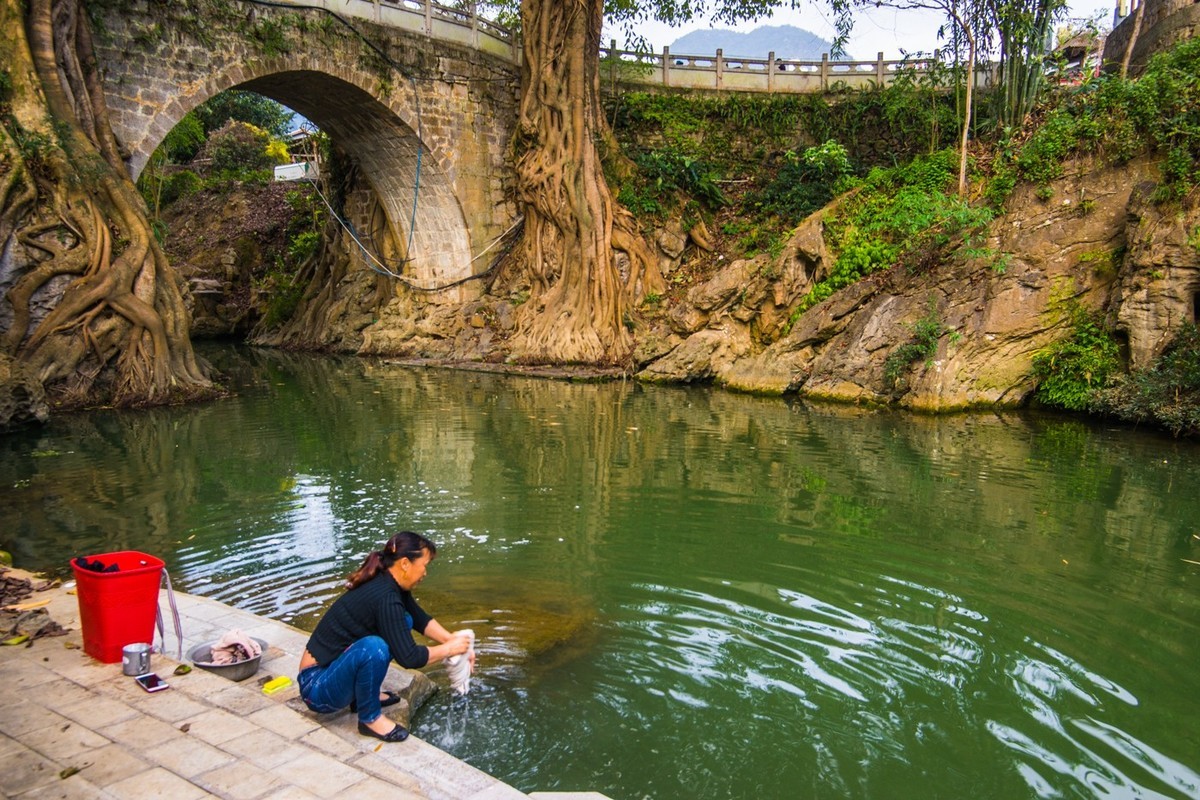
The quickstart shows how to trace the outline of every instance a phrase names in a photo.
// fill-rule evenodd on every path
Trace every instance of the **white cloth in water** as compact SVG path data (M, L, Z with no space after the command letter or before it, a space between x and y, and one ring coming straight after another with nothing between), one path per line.
M469 636L470 644L467 653L449 657L445 660L450 685L453 691L460 695L465 695L469 692L470 680L470 656L474 650L475 633L470 629L465 629L454 634Z
M211 652L210 663L220 665L231 664L250 659L261 655L261 648L256 640L237 629L232 629L224 634L212 647Z

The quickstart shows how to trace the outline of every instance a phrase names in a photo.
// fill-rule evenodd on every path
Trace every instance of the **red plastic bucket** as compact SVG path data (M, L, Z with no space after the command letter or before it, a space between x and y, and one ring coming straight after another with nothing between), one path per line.
M140 642L152 643L158 602L158 596L164 562L156 557L136 551L120 551L83 557L90 562L98 561L107 566L117 564L117 571L99 572L81 568L76 558L71 563L75 577L85 653L102 662L114 663L122 660L122 650L125 645Z

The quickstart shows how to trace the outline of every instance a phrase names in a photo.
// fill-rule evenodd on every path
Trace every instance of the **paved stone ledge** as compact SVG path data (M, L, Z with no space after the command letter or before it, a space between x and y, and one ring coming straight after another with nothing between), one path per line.
M352 797L356 800L519 800L529 796L413 736L403 743L382 743L358 734L354 714L315 715L304 707L294 686L267 697L257 683L265 675L293 677L308 633L205 598L176 593L184 634L183 653L236 627L269 643L258 675L239 683L200 669L175 677L175 638L168 618L167 655L154 654L151 667L171 684L171 690L148 694L122 673L120 664L102 664L83 653L77 599L65 587L35 594L30 600L48 599L51 618L70 631L66 636L39 639L30 646L0 646L0 796L15 798L161 798L165 800ZM394 667L384 687L406 686L411 676ZM545 793L542 798L597 798L601 795Z

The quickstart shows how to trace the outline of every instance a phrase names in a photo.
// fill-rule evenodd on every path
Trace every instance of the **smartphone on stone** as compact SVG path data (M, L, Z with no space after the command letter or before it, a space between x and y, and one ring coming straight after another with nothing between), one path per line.
M155 692L164 690L169 688L169 684L154 673L140 675L135 677L135 681L147 692Z

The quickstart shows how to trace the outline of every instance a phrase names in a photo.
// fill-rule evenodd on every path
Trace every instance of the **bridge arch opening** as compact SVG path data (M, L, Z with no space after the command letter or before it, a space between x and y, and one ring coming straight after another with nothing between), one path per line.
M404 277L421 287L440 287L469 276L473 270L470 233L448 168L421 140L417 128L421 125L419 109L414 101L409 122L358 85L316 70L281 71L221 87L254 92L290 108L315 124L358 164L362 175L377 196L395 240L408 245ZM149 156L165 136L165 132L136 148L131 167L136 178ZM426 297L434 302L463 299L460 291L432 293ZM169 131L180 119L171 119L165 127L160 120L154 130ZM207 96L196 97L193 106L216 94L215 90ZM386 263L388 270L402 272L397 263ZM179 118L190 109L177 107Z

